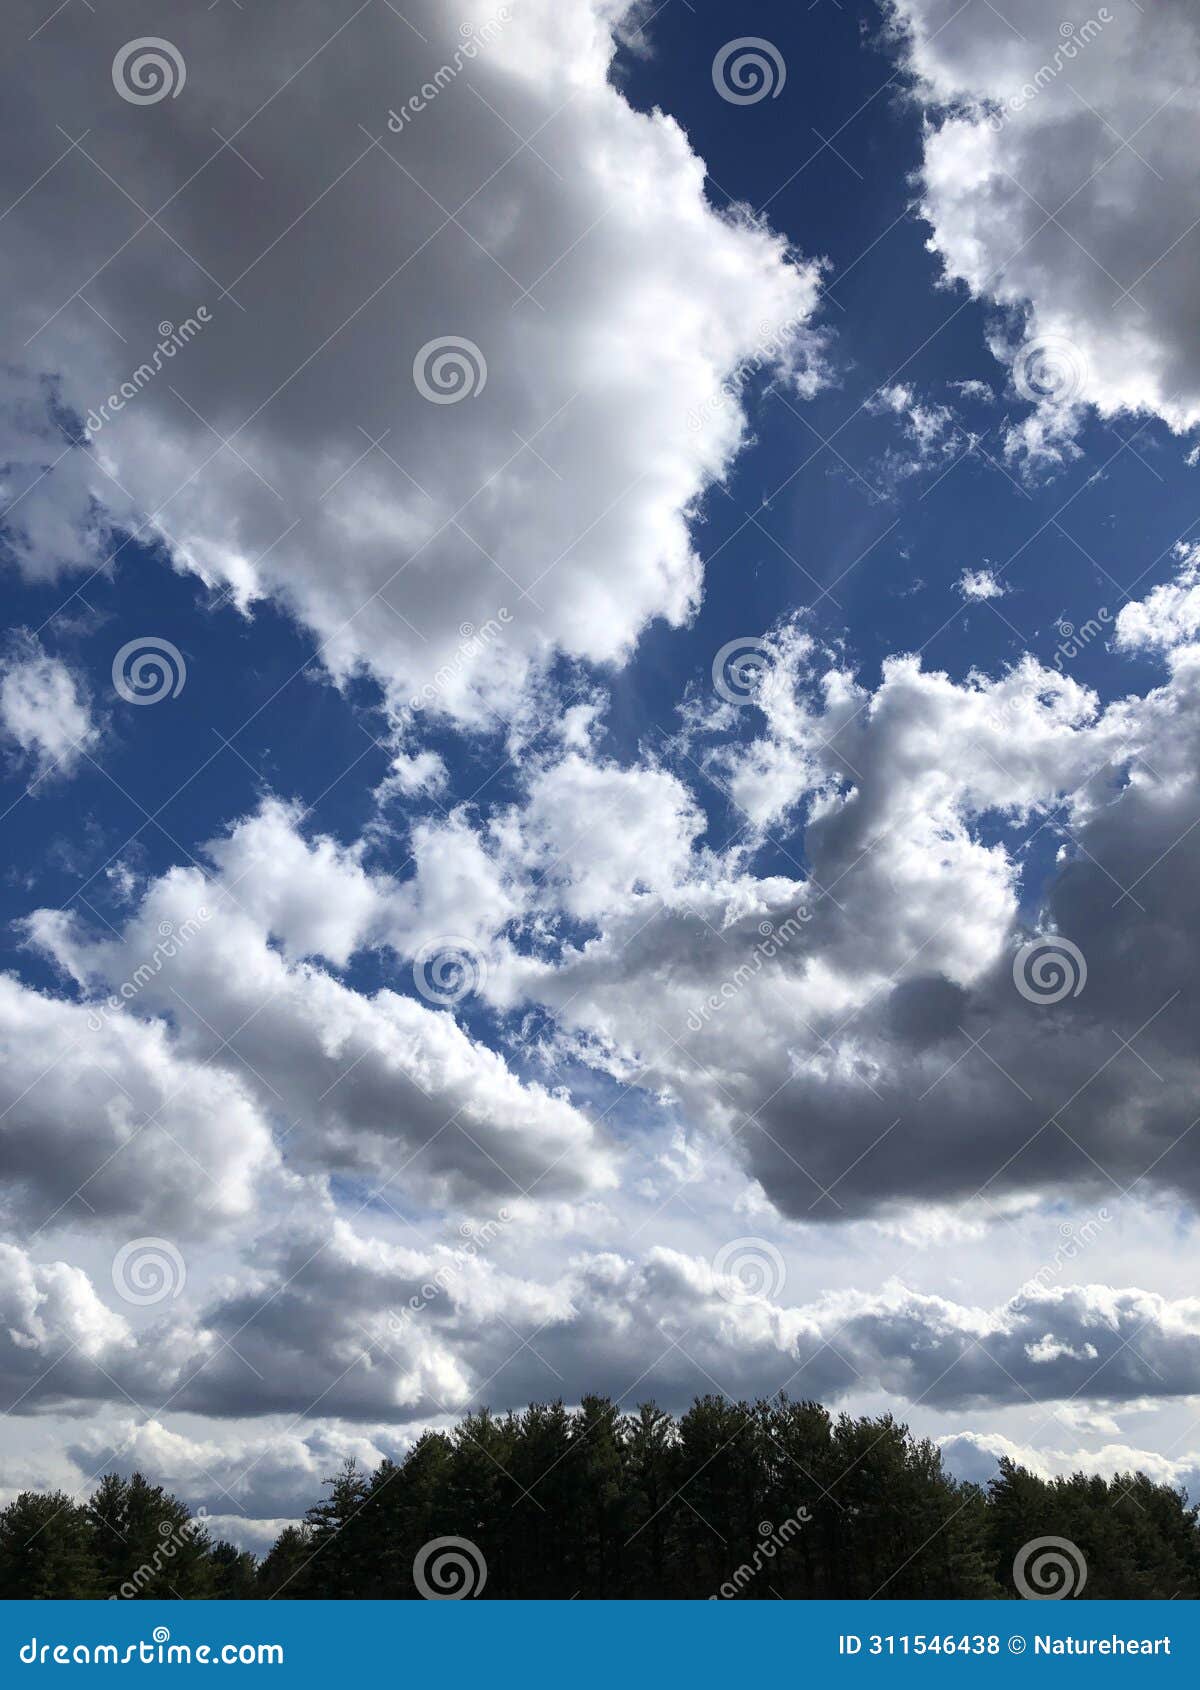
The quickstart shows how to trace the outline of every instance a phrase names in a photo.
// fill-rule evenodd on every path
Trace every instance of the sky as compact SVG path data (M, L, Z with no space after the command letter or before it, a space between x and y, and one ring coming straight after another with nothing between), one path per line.
M810 1396L855 1413L893 1411L981 1483L1005 1453L1043 1472L1132 1470L1200 1488L1200 1300L1195 1296L1200 886L1199 188L1193 167L1200 22L1184 0L1049 12L1039 0L819 0L811 6L522 0L467 15L434 0L278 0L197 8L16 0L7 8L0 194L0 554L5 610L0 652L0 1312L0 1495L140 1468L260 1551L348 1455L370 1466L465 1412L596 1392L681 1409L698 1393Z

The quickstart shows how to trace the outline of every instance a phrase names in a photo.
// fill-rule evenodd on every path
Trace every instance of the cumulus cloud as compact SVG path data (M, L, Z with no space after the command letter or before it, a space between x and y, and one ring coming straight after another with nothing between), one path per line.
M750 820L750 838L804 857L805 873L757 880L736 853L721 861L698 851L654 888L611 889L598 935L494 969L490 991L516 991L548 1006L585 1049L612 1053L612 1071L669 1093L717 1139L734 1138L771 1200L796 1218L835 1218L900 1201L937 1202L1023 1190L1113 1191L1144 1182L1197 1195L1192 1103L1198 1078L1192 1034L1195 816L1200 800L1190 755L1200 663L1176 595L1189 589L1186 565L1179 586L1126 611L1124 640L1176 637L1165 684L1107 707L1068 674L1025 658L1004 675L953 681L907 657L886 661L880 685L869 690L789 624L763 641L766 676L754 693L760 736L728 740L728 706L690 715L691 758ZM1046 889L1021 887L1023 843L1045 832L1059 840L1059 860ZM659 860L672 861L670 832Z
M947 1467L958 1477L984 1486L996 1473L999 1460L1003 1457L1047 1479L1080 1471L1110 1478L1120 1473L1142 1472L1155 1482L1182 1487L1194 1498L1200 1478L1200 1455L1194 1452L1175 1457L1113 1441L1095 1449L1035 1449L1000 1434L965 1431L945 1436L938 1440Z
M493 1191L520 1193L535 1185L547 1196L612 1184L611 1158L585 1114L560 1093L521 1080L498 1053L473 1039L450 1012L418 996L447 949L444 903L464 921L448 826L416 893L366 874L358 855L327 838L305 841L286 806L271 803L209 847L218 870L174 869L152 883L121 937L91 935L61 911L38 911L28 921L29 936L89 995L86 1006L52 1002L11 983L8 1001L15 1017L31 1014L80 1026L83 1043L63 1057L62 1086L70 1085L76 1064L103 1061L108 1050L152 1049L238 1097L257 1125L223 1175L230 1182L273 1125L286 1137L289 1158L308 1171L385 1175L393 1189L468 1200ZM433 947L419 974L396 965L398 990L357 991L316 959L340 966L370 942L414 950L427 935ZM56 1077L16 1102L10 1125L33 1115L41 1122L56 1104ZM54 1138L76 1144L80 1133L64 1120L54 1130ZM233 1124L213 1119L207 1137L220 1143ZM472 889L485 899L494 870ZM33 1174L37 1139L31 1137L28 1158Z
M1200 1392L1200 1301L1097 1285L1029 1286L998 1307L975 1307L889 1281L878 1293L848 1289L785 1305L764 1246L765 1281L746 1282L733 1267L658 1245L639 1259L618 1251L583 1251L552 1277L536 1279L503 1267L505 1218L500 1216L478 1239L424 1249L394 1244L340 1220L320 1231L285 1226L263 1241L247 1279L189 1315L166 1315L122 1347L106 1330L76 1361L103 1358L92 1393L118 1400L124 1390L149 1412L168 1400L176 1411L217 1415L321 1412L364 1423L419 1423L482 1403L510 1403L587 1389L602 1390L630 1406L639 1387L674 1408L714 1387L737 1397L789 1392L830 1400L877 1390L940 1410L1098 1399L1111 1403L1182 1398ZM65 1331L50 1324L53 1305L32 1334L11 1333L6 1361L22 1377L64 1349ZM30 1386L26 1411L60 1402L70 1386L50 1369ZM91 1307L85 1282L69 1312ZM47 1276L75 1274L59 1264Z
M6 974L0 977L0 1141L4 1144L7 1181L3 1199L6 1222L39 1230L55 1221L93 1219L102 1224L123 1221L141 1231L164 1227L192 1233L246 1216L258 1201L260 1181L269 1181L278 1165L268 1114L238 1076L180 1052L162 1021L138 1019L124 1011L118 987L115 1008L91 1007L39 992ZM165 940L147 935L147 946L130 954L147 960Z
M0 736L31 766L39 780L55 774L68 775L99 739L99 729L93 716L85 680L61 659L47 653L37 636L22 630L12 637L6 650L0 654Z
M1195 111L1196 13L1186 0L1159 5L1150 30L1137 6L1119 0L1065 23L1039 0L1016 0L1002 9L958 5L956 0L891 0L903 55L927 112L921 206L946 275L1016 319L1002 346L1019 396L1036 407L1011 440L1014 451L1057 462L1069 451L1075 407L1092 403L1107 417L1121 410L1152 412L1180 431L1200 423L1197 310L1189 235L1200 215L1200 198L1191 156Z
M106 1397L114 1387L105 1371L131 1359L136 1344L125 1321L102 1302L85 1272L62 1261L38 1265L22 1250L10 1244L0 1244L0 1360L6 1411L30 1411L39 1397L51 1393L60 1400Z
M964 569L956 585L963 598L969 601L985 601L1004 596L1005 589L993 571L987 568L980 568L976 570Z
M370 1470L387 1457L398 1458L410 1440L390 1427L344 1428L333 1422L319 1422L301 1430L292 1428L200 1438L174 1430L155 1418L139 1421L127 1418L108 1428L84 1433L67 1450L85 1482L103 1471L137 1469L184 1498L192 1509L205 1509L215 1533L234 1536L263 1552L288 1520L300 1518L320 1493L323 1482L349 1459L356 1459L361 1469Z
M88 15L70 32L40 31L11 61L6 97L13 141L4 158L5 204L15 201L4 263L14 361L61 373L62 397L87 434L38 485L39 509L57 512L10 534L12 552L36 576L104 556L78 533L81 477L95 484L112 520L166 546L171 559L246 605L276 595L318 637L323 664L338 679L365 665L403 701L471 722L516 709L522 680L557 649L598 662L621 662L652 618L680 624L698 604L702 575L687 523L699 494L727 468L745 433L739 371L764 363L809 386L818 272L745 208L719 212L705 198L703 165L669 117L635 111L608 78L622 6L610 0L518 0L466 57L458 24L431 0L415 0L410 12L306 0L241 18L221 7L175 22L176 46L188 66L186 96L146 109L113 96L110 26ZM84 138L68 148L34 87L50 86ZM12 30L23 43L45 19L32 0L21 0ZM446 62L454 73L416 110L407 103ZM496 640L464 639L462 627L504 623ZM433 766L404 764L396 777L428 785Z

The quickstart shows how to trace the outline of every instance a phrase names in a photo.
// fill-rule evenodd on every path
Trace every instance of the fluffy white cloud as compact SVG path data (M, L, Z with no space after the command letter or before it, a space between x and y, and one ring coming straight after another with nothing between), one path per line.
M135 1345L126 1321L103 1304L86 1273L62 1261L37 1265L21 1248L0 1243L0 1374L3 1378L6 1411L32 1411L41 1396L51 1394L60 1399L106 1397L114 1388L108 1369L122 1367L132 1359Z
M1200 1472L1200 1454L1194 1452L1175 1457L1125 1444L1109 1443L1095 1449L1035 1449L999 1434L964 1431L938 1439L947 1466L956 1476L984 1485L996 1474L998 1461L1003 1457L1046 1478L1082 1471L1110 1478L1120 1473L1142 1472L1155 1482L1184 1487L1194 1497Z
M1024 333L1006 339L1018 391L1039 408L1012 445L1041 457L1061 458L1072 427L1071 406L1091 402L1106 416L1121 410L1155 412L1177 431L1200 423L1200 341L1191 236L1200 215L1200 194L1192 161L1197 102L1194 71L1200 52L1197 15L1187 0L1166 0L1155 8L1153 28L1133 0L1114 0L1066 22L1040 0L1015 0L1001 8L939 0L890 0L906 58L927 111L921 206L946 273L989 302L1025 313ZM1015 353L1022 339L1037 352Z
M628 1404L639 1389L674 1407L714 1387L737 1397L788 1391L830 1400L873 1390L940 1409L1096 1400L1113 1403L1182 1398L1200 1393L1200 1301L1100 1285L1028 1286L999 1307L976 1307L891 1282L874 1294L849 1288L790 1305L781 1302L772 1252L757 1240L740 1241L763 1271L757 1279L743 1276L744 1257L708 1260L658 1245L637 1259L619 1251L583 1252L545 1281L512 1273L501 1265L509 1220L503 1213L458 1244L413 1249L336 1221L324 1228L285 1227L263 1241L248 1275L192 1315L165 1315L129 1342L119 1322L96 1308L85 1278L61 1264L41 1271L49 1282L80 1278L62 1326L51 1325L52 1301L31 1333L13 1332L5 1364L30 1374L29 1350L53 1360L82 1319L111 1323L72 1363L78 1373L99 1358L92 1394L210 1415L320 1412L365 1422L419 1423L482 1402L513 1403L553 1394L601 1390ZM50 1370L29 1386L30 1406L60 1402L77 1390Z
M246 1216L257 1204L260 1181L272 1180L278 1161L268 1116L239 1076L180 1051L163 1022L137 1019L123 1008L88 1007L38 992L7 975L0 977L0 1131L6 1165L5 1218L39 1230L54 1222L124 1222L138 1231L170 1230L192 1234ZM117 995L170 942L147 933L145 943L120 961L131 973L113 978Z
M84 680L64 661L47 653L36 636L24 631L13 636L6 651L0 654L0 740L5 740L32 765L39 780L55 774L68 775L85 752L94 747L99 738Z
M53 1002L11 983L11 1012L102 1026L74 1063L100 1061L105 1050L147 1047L244 1100L243 1109L284 1133L289 1159L318 1174L336 1170L384 1176L394 1198L419 1189L426 1197L471 1199L487 1192L565 1194L613 1183L612 1159L586 1116L561 1094L519 1079L499 1054L471 1038L448 1011L414 997L445 951L443 918L463 918L452 852L438 848L416 893L367 875L354 852L324 837L306 843L285 806L270 803L210 848L219 870L211 880L198 869L176 869L154 881L121 938L91 937L61 911L38 911L27 924L32 939L89 994L90 1008ZM432 923L433 956L418 974L394 960L401 989L360 993L312 958L342 964L367 943L418 946ZM9 1123L60 1109L54 1139L76 1145L80 1138L50 1078L21 1099ZM258 1124L223 1173L232 1182L254 1147L261 1156L264 1128ZM208 1137L220 1141L231 1125L214 1118ZM74 1066L61 1067L64 1086L76 1079ZM489 876L471 894L486 898Z
M80 475L99 483L110 512L243 604L274 594L319 636L324 664L339 678L365 664L405 699L475 722L516 709L522 677L558 649L599 662L622 661L650 618L680 623L698 603L701 573L687 521L699 493L728 466L745 430L736 372L765 356L804 382L819 275L745 209L716 212L705 197L703 165L671 118L634 111L609 79L614 27L628 7L606 0L513 0L506 19L464 56L459 23L433 0L415 0L402 20L392 8L303 0L244 19L221 7L176 22L175 44L188 65L185 96L148 110L116 98L110 75L111 27L88 14L69 32L43 31L11 59L6 97L14 140L1 165L12 230L2 265L15 359L61 372L64 399L87 421L92 440L38 484L43 506L67 476L60 528L78 518ZM38 575L101 554L43 521L9 535L16 556ZM50 84L84 140L67 150L35 88ZM45 20L32 0L22 0L11 26L21 43ZM437 98L406 106L446 63ZM450 336L465 344L443 365L431 347ZM427 784L432 768L403 765L396 775ZM501 636L484 641L462 630L503 623ZM141 207L162 207L158 224L144 229Z
M249 1538L253 1547L264 1551L289 1519L299 1518L321 1493L322 1482L352 1458L366 1471L403 1452L408 1439L391 1428L342 1428L335 1422L321 1422L301 1430L288 1428L196 1438L152 1418L140 1421L127 1418L104 1430L84 1433L68 1451L85 1483L100 1471L138 1469L208 1514L214 1534Z
M726 702L688 713L689 761L738 804L753 826L745 837L795 861L796 877L754 878L745 853L676 852L691 835L660 818L659 883L609 885L595 935L495 963L486 988L504 1003L533 998L556 1014L565 1046L680 1101L686 1118L707 1128L710 1144L732 1135L770 1199L796 1218L832 1218L878 1206L1060 1188L1103 1193L1144 1181L1195 1195L1199 1183L1189 1129L1197 1080L1193 1022L1197 784L1191 747L1200 700L1200 649L1187 641L1188 562L1179 582L1124 613L1121 641L1174 638L1167 683L1107 707L1067 674L1024 658L1005 675L953 681L907 657L889 660L872 691L789 624L762 642L766 671L753 696L760 737L728 739L737 711ZM1017 959L1026 940L1051 949L1056 934L1082 950L1078 994L1052 999L1035 954ZM1059 860L1047 889L1025 888L1035 907L1022 914L1021 862L1024 842L1047 833L1059 840ZM583 837L593 811L576 810Z

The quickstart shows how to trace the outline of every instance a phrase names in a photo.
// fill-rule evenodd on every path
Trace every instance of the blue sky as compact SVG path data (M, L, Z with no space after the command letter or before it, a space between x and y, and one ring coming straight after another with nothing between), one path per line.
M1179 1252L1192 1236L1194 692L1194 188L1180 139L1196 32L1180 7L1130 83L1131 0L1061 30L1028 4L760 5L735 21L785 67L773 94L734 104L713 81L731 26L726 8L677 0L624 21L608 64L615 6L524 2L473 35L430 0L404 18L347 4L338 27L315 6L179 23L175 92L138 105L103 68L146 20L43 19L29 0L18 58L58 93L48 120L14 119L4 420L3 934L14 1285L34 1285L10 1392L36 1433L4 1482L76 1482L92 1463L141 1461L260 1543L333 1451L376 1458L470 1403L624 1388L643 1371L660 1397L795 1388L904 1413L976 1477L1005 1449L1047 1466L1137 1458L1173 1477L1194 1471L1198 1327ZM204 301L212 322L90 439L86 413ZM1059 937L1087 964L1079 994L1040 1004L1014 985L1021 947ZM444 336L464 337L487 376L463 402L430 404L415 369ZM130 643L178 652L176 695L139 705L114 684L114 658ZM402 1342L378 1323L439 1262L454 1262L454 1293ZM152 1246L178 1283L146 1307L112 1276L125 1244ZM739 707L713 667L730 641L755 643L769 678ZM721 1278L733 1245L776 1281L765 1305ZM71 1028L150 960L150 975L82 1046ZM424 110L388 133L386 114L445 63L453 68ZM460 1241L508 1199L516 1216L481 1260ZM432 995L422 968L449 956L475 987ZM1082 1274L1061 1239L1105 1236ZM270 1450L275 1489L248 1476Z

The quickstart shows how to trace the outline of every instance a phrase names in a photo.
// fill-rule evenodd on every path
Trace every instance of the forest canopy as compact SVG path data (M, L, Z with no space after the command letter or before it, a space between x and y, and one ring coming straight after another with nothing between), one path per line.
M90 1498L25 1491L0 1512L0 1598L229 1599L593 1598L610 1599L1016 1598L1026 1594L1130 1598L1200 1598L1200 1530L1185 1493L1139 1473L1046 1479L1004 1459L986 1488L957 1480L946 1471L938 1447L888 1416L856 1418L783 1397L751 1404L706 1395L677 1419L650 1403L626 1413L604 1397L588 1397L573 1411L557 1401L498 1416L484 1409L450 1430L422 1434L402 1461L362 1472L352 1460L326 1481L326 1494L259 1559L212 1534L204 1518L140 1474L103 1476Z

